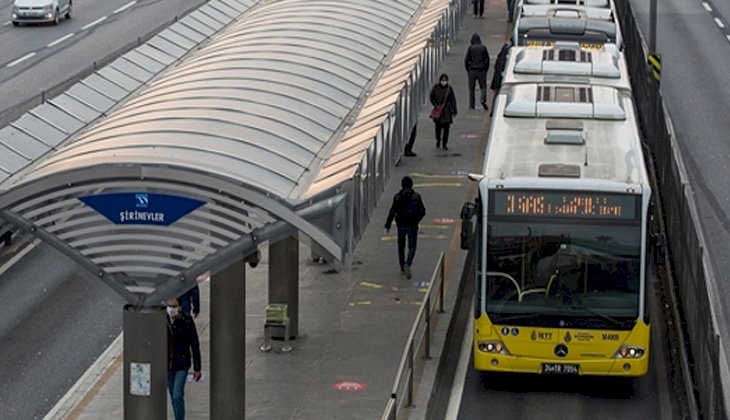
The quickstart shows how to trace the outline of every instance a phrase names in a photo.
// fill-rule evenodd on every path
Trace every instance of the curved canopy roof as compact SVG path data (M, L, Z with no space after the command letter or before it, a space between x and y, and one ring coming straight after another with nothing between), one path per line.
M416 2L397 2L390 0L332 1L290 1L266 2L254 9L176 67L152 83L148 89L28 173L22 182L81 168L109 164L164 165L181 166L253 186L281 198L296 200L312 181L344 121L364 94L415 10Z

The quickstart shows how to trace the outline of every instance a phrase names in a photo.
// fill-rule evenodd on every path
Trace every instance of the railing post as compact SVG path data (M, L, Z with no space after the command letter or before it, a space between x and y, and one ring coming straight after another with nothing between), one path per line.
M414 371L414 351L413 342L411 342L409 346L409 375L408 392L408 396L407 403L406 407L411 407L413 404L413 393Z
M425 345L425 352L424 359L431 359L430 355L431 333L431 298L429 293L426 302L426 310L425 314L426 320Z
M445 258L443 252L439 262L440 276L439 299L439 312L444 314L444 306L445 284Z

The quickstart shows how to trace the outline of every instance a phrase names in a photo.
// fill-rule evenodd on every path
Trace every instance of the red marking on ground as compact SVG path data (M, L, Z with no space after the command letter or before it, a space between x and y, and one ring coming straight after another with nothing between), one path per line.
M332 386L334 390L353 392L365 390L368 386L364 383L357 382L351 381L341 381L343 382L334 383Z
M434 223L445 224L452 224L456 221L454 219L448 218L435 218L433 219Z

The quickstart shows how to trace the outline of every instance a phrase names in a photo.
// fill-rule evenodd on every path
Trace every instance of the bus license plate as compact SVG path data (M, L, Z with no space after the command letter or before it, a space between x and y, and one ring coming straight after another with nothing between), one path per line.
M573 375L577 375L579 372L579 365L575 364L559 364L543 363L542 366L542 373L545 374Z

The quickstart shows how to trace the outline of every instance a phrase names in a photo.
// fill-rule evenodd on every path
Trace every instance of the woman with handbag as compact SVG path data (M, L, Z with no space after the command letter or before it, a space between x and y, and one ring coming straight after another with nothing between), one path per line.
M447 146L449 134L449 130L454 118L457 114L457 104L453 90L448 82L448 75L444 73L439 78L439 83L433 86L430 93L430 101L434 108L431 112L430 117L434 122L435 126L436 144L437 149L442 146L444 150L448 150Z

